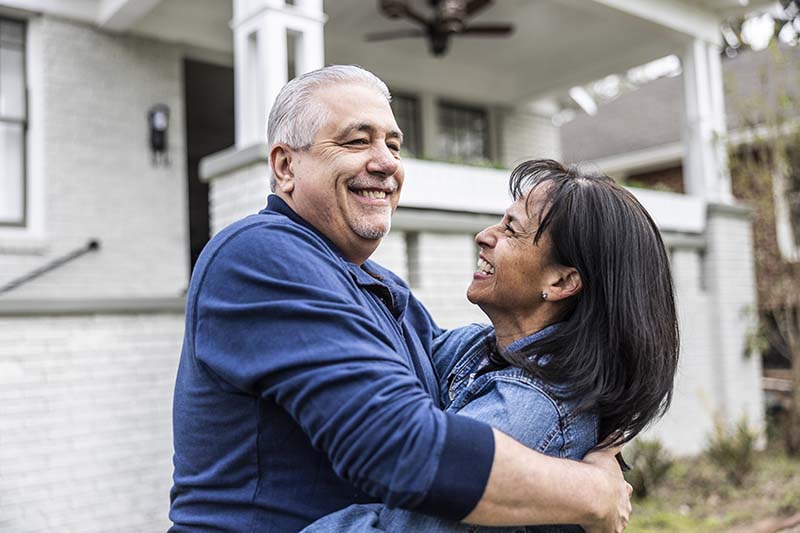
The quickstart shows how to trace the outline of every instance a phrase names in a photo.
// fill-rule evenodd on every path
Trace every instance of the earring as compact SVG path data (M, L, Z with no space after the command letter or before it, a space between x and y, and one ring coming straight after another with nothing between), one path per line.
M548 293L546 291L542 291L541 296L542 300L546 301L548 298Z

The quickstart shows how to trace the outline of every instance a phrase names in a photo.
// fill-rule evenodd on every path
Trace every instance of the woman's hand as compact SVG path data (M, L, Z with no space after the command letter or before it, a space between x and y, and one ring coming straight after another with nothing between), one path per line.
M627 526L632 509L630 498L634 488L624 480L616 455L621 452L622 446L594 450L585 456L582 463L597 469L596 479L606 481L597 485L602 488L597 500L596 520L591 523L581 524L587 533L621 533ZM607 488L602 489L603 483Z

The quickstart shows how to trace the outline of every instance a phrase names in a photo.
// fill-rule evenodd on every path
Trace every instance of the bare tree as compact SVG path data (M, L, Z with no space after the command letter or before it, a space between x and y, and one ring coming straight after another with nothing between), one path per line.
M783 357L792 369L793 390L784 431L787 453L800 456L800 256L800 146L800 94L796 89L800 80L800 71L793 65L797 50L774 40L769 52L763 52L766 62L756 87L750 87L747 95L737 92L736 80L729 80L730 97L740 119L739 130L746 133L743 143L731 148L731 171L736 195L746 200L753 207L756 266L759 300L759 325L757 338L762 346ZM787 256L785 243L788 231L792 253Z

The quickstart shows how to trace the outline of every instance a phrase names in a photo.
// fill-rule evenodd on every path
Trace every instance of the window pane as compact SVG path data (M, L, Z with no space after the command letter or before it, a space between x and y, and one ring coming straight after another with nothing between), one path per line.
M421 140L418 115L419 116L417 98L401 95L392 95L391 106L396 120L404 136L402 155L405 157L417 157L421 156Z
M297 59L301 38L301 34L287 29L286 34L287 58L287 80L292 80L298 75L297 68Z
M24 222L24 177L23 172L24 142L24 130L21 124L0 123L0 223L6 223L19 224Z
M0 47L0 117L4 118L25 119L25 92L24 69L24 55L21 49L16 49Z
M13 47L22 48L24 43L24 28L22 23L6 20L0 20L0 44L4 45L8 45Z
M487 116L484 110L471 108L450 104L440 104L439 111L439 128L440 132L439 145L442 156L449 160L482 162L488 160L488 145L487 141L488 129L488 123Z

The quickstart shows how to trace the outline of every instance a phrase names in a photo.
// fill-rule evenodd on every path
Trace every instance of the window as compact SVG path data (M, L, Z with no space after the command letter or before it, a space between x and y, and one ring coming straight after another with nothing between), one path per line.
M471 162L485 162L490 160L488 115L484 109L468 107L450 103L440 102L438 115L439 123L439 152L445 160Z
M25 226L26 220L25 145L26 119L26 106L24 25L18 22L0 18L0 225L9 226Z
M302 37L300 33L290 30L286 30L287 63L287 82L298 76L297 67L297 57L299 54L299 50Z
M668 192L684 193L683 176L683 171L681 165L666 168L635 173L627 176L624 183L627 186L650 189Z
M418 101L415 97L401 94L392 94L391 106L397 122L404 135L403 147L402 151L403 157L422 157L422 144Z

